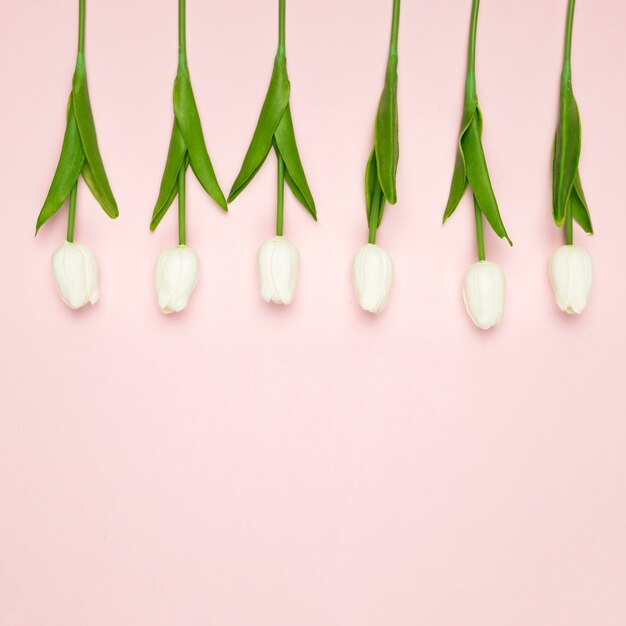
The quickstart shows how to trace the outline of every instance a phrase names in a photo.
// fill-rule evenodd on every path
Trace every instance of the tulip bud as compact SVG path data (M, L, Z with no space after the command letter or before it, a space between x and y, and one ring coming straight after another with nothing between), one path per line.
M463 297L468 314L477 327L486 330L499 324L502 318L504 305L504 275L501 269L497 264L487 261L481 261L472 265L464 280Z
M59 292L66 305L72 309L79 309L88 303L95 304L99 298L98 271L97 261L93 252L88 246L67 241L54 252L52 259L53 270Z
M155 287L159 306L164 314L179 312L186 308L192 293L198 283L199 265L198 257L195 251L185 246L180 246L164 250L160 255L157 261L155 271Z
M558 307L563 311L569 314L580 314L585 309L592 285L593 275L593 267L591 257L585 249L572 245L564 245L556 250L550 259L549 268L551 282Z
M356 295L362 308L370 313L379 314L387 304L394 273L393 263L389 254L377 245L368 243L359 250L355 256L353 267L353 283Z
M295 293L299 260L297 248L283 236L276 236L263 243L258 252L258 270L261 294L265 302L271 302L288 305L292 302Z

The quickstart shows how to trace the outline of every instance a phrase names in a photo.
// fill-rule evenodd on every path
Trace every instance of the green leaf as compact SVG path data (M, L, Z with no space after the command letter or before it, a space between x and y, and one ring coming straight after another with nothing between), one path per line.
M465 103L458 145L454 171L448 200L446 208L444 212L443 223L453 214L465 192L468 183L466 171L466 165L461 143L463 138L474 118L478 107L477 102L474 98L468 98Z
M54 215L63 204L78 180L85 158L76 121L73 110L72 95L70 95L67 111L67 123L61 153L52 183L43 206L37 219L36 228L36 234L43 224Z
M227 204L218 182L206 147L201 124L188 72L186 68L176 76L173 99L175 116L186 145L192 170L205 190L223 210L227 211Z
M386 200L380 187L375 149L373 149L367 164L365 178L366 204L366 211L368 227L370 226L371 214L373 202L375 197L379 197L378 204L378 220L377 227L379 227L382 221Z
M491 184L481 139L482 129L482 113L477 105L475 114L466 131L461 138L461 149L465 163L468 180L480 209L495 232L501 238L505 238L512 245L502 220Z
M292 191L301 204L308 210L315 220L317 220L316 208L303 168L297 147L289 105L287 105L275 131L274 137L276 146L285 164L287 174L285 178Z
M395 204L397 200L396 175L399 156L397 87L398 79L397 70L398 56L392 53L389 58L384 89L380 99L375 126L375 146L378 174L381 188L385 197L390 204Z
M187 149L184 139L177 121L174 121L166 164L160 188L159 195L153 213L150 225L150 229L154 231L171 205L177 193L178 189L177 185L178 177L182 164L186 161Z
M561 94L560 115L554 145L553 176L553 217L557 226L563 226L565 219L566 210L577 174L581 147L581 128L579 112L572 90L571 80L566 80L562 83Z
M570 201L572 209L572 213L573 217L587 234L593 234L593 229L589 211L582 187L579 173L577 172L574 184L574 187L570 197Z
M73 106L77 124L86 160L89 166L90 174L90 189L98 189L94 194L104 210L111 218L116 218L119 214L118 208L110 187L99 150L94 121L89 98L84 63L78 62L73 79Z
M264 162L272 146L274 134L289 102L290 86L286 69L286 57L283 49L279 49L275 59L274 67L270 84L251 143L246 154L240 171L229 194L228 201L232 202L245 188L253 178Z

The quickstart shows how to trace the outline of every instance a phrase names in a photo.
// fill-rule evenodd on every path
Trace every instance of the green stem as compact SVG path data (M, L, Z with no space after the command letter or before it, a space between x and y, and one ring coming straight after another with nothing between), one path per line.
M569 201L566 208L565 221L565 239L567 245L573 245L573 217L571 205L571 201Z
M475 65L476 55L476 48L477 26L480 0L473 0L472 5L468 50L467 74L466 79L466 95L470 97L475 97L476 93Z
M86 4L86 0L79 0L79 26L78 49L78 55L84 55L85 47L85 20Z
M67 236L66 238L68 242L72 243L74 240L75 218L76 214L77 194L77 189L78 181L71 190L70 193L70 199L68 217Z
M277 153L277 211L276 234L278 236L283 236L284 206L284 170L285 166L281 155Z
M284 49L286 40L285 33L285 28L286 0L279 0L279 40L278 44L280 48Z
M187 58L186 37L186 0L179 0L179 62L179 66L185 66Z
M392 25L390 45L390 55L397 55L398 51L398 36L399 30L400 8L400 0L394 0L393 5L393 10Z
M185 191L186 193L185 183L186 169L185 167L181 167L178 177L178 218L179 240L179 246L186 246L186 217L185 208L186 198Z
M572 39L573 25L575 5L575 0L569 0L568 5L567 23L566 28L565 48L564 55L565 63L569 64L571 60L571 51Z
M478 256L479 261L485 261L486 258L485 253L484 237L483 228L483 218L482 213L478 204L474 196L474 206L476 229L477 250Z
M379 212L381 196L381 192L380 187L376 186L373 193L369 224L369 234L368 243L375 244L376 240L379 217Z
M571 55L573 26L575 6L575 0L568 0L568 7L565 42L564 49L564 60L562 74L562 103L561 107L563 110L563 95L567 88L568 83L571 81ZM565 240L567 245L573 245L573 220L571 200L567 203L565 215Z

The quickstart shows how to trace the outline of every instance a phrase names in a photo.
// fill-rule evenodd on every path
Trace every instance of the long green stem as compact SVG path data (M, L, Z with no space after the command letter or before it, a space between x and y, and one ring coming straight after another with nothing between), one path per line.
M280 48L285 48L286 37L285 36L285 26L286 18L285 20L286 8L286 0L279 0L279 40L278 44Z
M476 229L477 251L479 261L485 261L486 256L485 255L484 234L483 231L483 216L475 197L474 198L474 206Z
M186 39L186 0L179 0L179 65L184 66L186 63L187 56Z
M399 31L400 9L400 0L394 0L393 5L393 9L392 26L390 44L390 55L397 55L398 51L398 35Z
M473 0L470 27L470 31L468 47L468 63L467 68L468 74L475 74L475 63L476 41L478 16L480 0Z
M477 26L480 0L473 0L472 7L468 48L467 72L466 77L466 99L476 99L476 79L475 74L476 48Z
M79 26L78 49L78 55L84 55L85 47L85 22L86 4L86 0L79 0Z
M186 174L186 167L181 167L178 177L178 218L179 240L179 246L186 246L186 214L185 210L186 198L185 178Z
M285 164L280 154L276 151L277 157L277 203L276 236L283 236L284 224L284 190ZM278 33L279 31L278 42L279 50L285 52L286 38L286 0L279 0L279 24Z
M571 80L571 56L572 42L573 26L575 6L575 0L568 0L568 9L566 27L566 32L564 50L564 60L562 74L562 93L561 98L563 98L563 94ZM567 245L573 245L573 219L571 201L569 201L566 206L565 219L565 239Z
M573 25L575 6L575 0L569 0L568 5L568 9L566 29L565 47L564 54L564 59L566 64L569 64L571 61L571 53L572 39Z
M376 184L372 198L372 204L369 221L369 234L368 243L375 244L376 240L379 218L379 213L381 197L381 189Z
M66 238L68 242L72 243L74 240L75 218L76 214L77 194L77 187L78 183L76 183L70 192L70 197L68 217L67 236Z

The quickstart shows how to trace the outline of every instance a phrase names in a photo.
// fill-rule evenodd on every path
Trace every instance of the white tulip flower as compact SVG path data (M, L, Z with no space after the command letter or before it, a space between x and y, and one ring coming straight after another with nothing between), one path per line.
M198 282L199 268L199 260L196 252L186 246L182 245L177 247L164 250L158 258L155 270L155 287L159 306L164 313L168 314L181 311L187 307L190 298Z
M86 245L67 241L54 252L52 259L53 270L59 292L66 305L72 309L79 309L88 303L95 304L99 297L98 274L98 267L96 258L92 250Z
M504 302L504 273L498 265L489 261L479 261L471 266L464 280L463 297L468 314L476 326L484 330L488 329L499 324L503 316Z
M583 312L587 304L593 281L593 267L591 257L585 249L574 245L564 245L556 250L550 259L549 268L550 277L557 304L561 310L569 314L579 314Z
M374 314L379 314L387 304L394 273L394 267L390 255L382 248L374 244L368 243L361 248L355 256L353 266L353 283L356 295L360 305L365 310Z
M299 262L299 256L297 248L283 236L276 236L263 243L258 252L258 271L261 295L264 301L287 305L291 303L295 294Z

